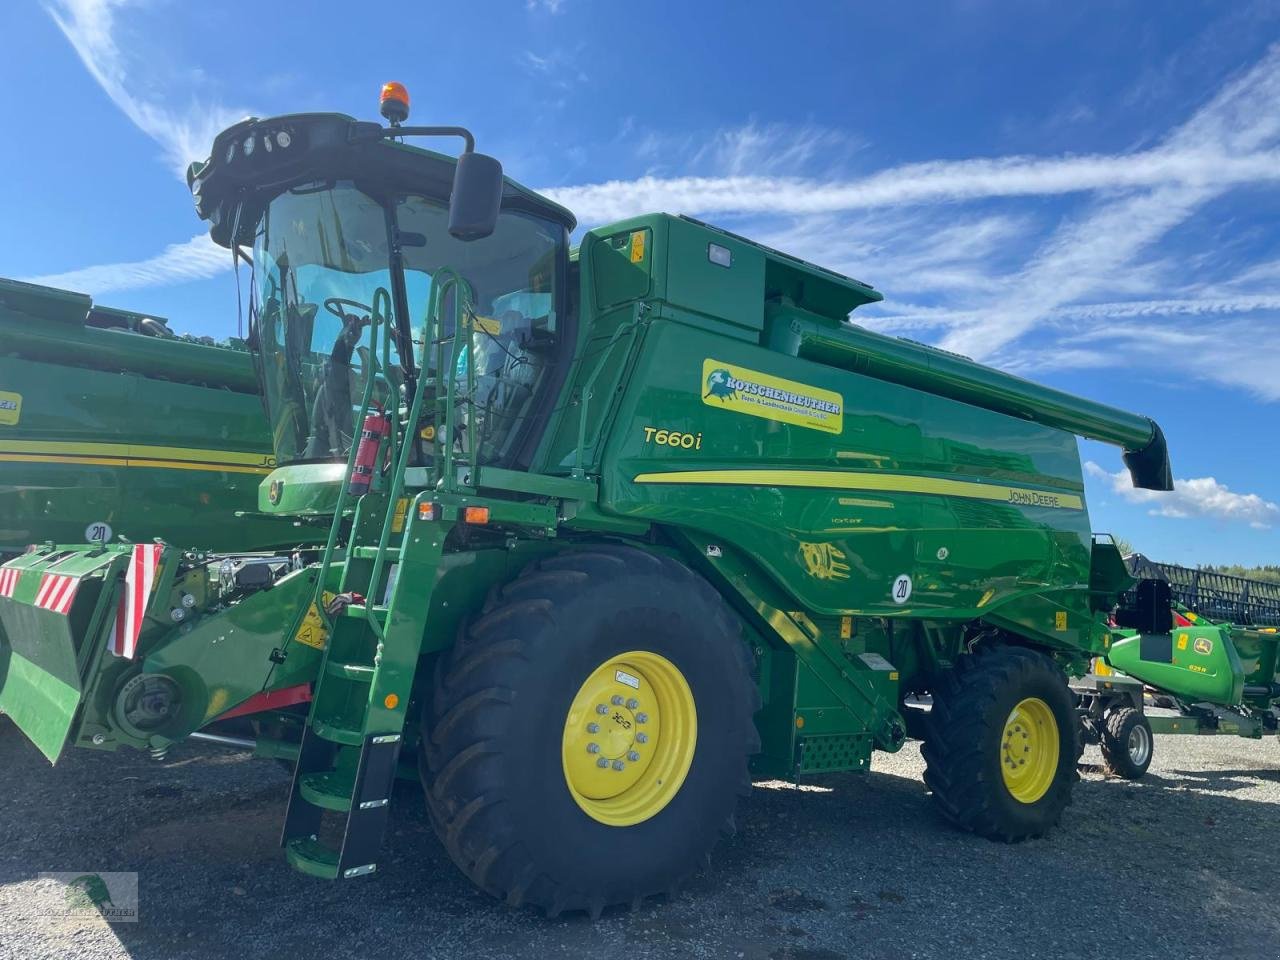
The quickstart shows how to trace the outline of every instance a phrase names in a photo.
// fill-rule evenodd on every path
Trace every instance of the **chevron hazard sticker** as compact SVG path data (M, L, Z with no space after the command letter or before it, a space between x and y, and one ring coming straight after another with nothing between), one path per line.
M79 582L78 578L64 575L44 574L41 581L33 605L65 616L70 610Z
M12 598L20 578L21 571L17 569L7 568L0 568L0 596L8 598Z
M119 602L111 637L110 650L114 655L128 659L134 659L138 639L155 580L156 571L163 548L161 544L139 544L134 546L132 556Z

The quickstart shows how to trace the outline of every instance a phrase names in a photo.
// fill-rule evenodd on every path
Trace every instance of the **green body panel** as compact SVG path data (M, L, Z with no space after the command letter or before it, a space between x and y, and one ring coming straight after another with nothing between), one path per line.
M257 694L312 682L317 672L321 651L303 644L292 644L282 665L272 661L273 652L284 647L286 638L292 636L315 588L315 570L299 570L281 579L271 590L258 592L215 616L192 616L183 629L173 630L169 623L146 653L141 670L148 674L164 674L174 679L183 691L182 712L153 738L152 746L183 738ZM98 719L108 722L105 710Z
M1244 673L1245 685L1267 685L1280 684L1280 635L1275 628L1251 628L1231 626L1230 637ZM1246 700L1254 700L1256 706L1269 706L1272 698L1268 697L1250 698L1246 695Z
M1230 629L1216 625L1177 626L1170 637L1130 636L1114 641L1106 655L1107 662L1116 669L1189 702L1205 702L1227 706L1240 705L1245 679L1244 669L1233 642ZM1144 651L1150 659L1143 659Z
M968 620L1010 609L1010 618L1060 646L1090 646L1088 585L1091 541L1075 439L1070 434L722 338L656 318L647 329L628 387L619 402L614 431L603 458L601 503L608 512L709 532L753 557L806 609L820 614ZM707 359L842 395L845 410L841 435L752 416L706 401L703 370ZM654 428L696 438L694 448L660 443ZM900 575L912 577L912 591L906 602L895 602L891 589ZM1062 505L1044 506L1016 502L1017 496ZM1068 627L1057 630L1057 611L1069 613Z
M276 468L258 487L258 509L264 514L282 516L332 516L345 475L345 465L340 463L308 463Z
M0 554L42 542L84 542L90 524L106 524L114 537L143 542L155 537L208 549L260 550L293 544L298 536L291 523L272 518L237 518L237 513L254 510L257 485L275 464L249 353L184 339L147 336L131 328L143 318L94 306L84 295L0 280L0 400L7 403L0 411Z

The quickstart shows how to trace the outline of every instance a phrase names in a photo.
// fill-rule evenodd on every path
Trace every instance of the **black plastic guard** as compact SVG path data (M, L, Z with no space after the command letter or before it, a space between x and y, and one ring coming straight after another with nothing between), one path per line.
M1133 484L1136 488L1164 491L1173 491L1173 480L1166 439L1159 425L1151 420L1152 436L1147 445L1139 450L1124 450L1123 460L1130 473Z

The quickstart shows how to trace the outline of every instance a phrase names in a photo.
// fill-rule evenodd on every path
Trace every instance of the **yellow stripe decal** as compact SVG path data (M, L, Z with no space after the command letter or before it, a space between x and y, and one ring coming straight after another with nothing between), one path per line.
M1030 506L1065 509L1084 509L1080 495L983 483L916 476L867 472L729 469L725 470L701 470L638 474L633 481L642 484L707 484L779 487L807 487L829 489L930 494L1003 502L1018 506Z
M271 467L254 467L210 462L206 463L115 457L18 454L0 453L0 462L49 463L110 466L133 468L151 468L266 475L271 472Z
M232 464L269 470L275 466L274 456L264 453L121 443L31 441L6 439L0 442L0 454L22 454L55 455L75 457L124 457L132 460L181 461L222 465Z
M137 444L112 443L0 440L0 461L11 462L54 463L241 473L266 475L274 466L274 459L270 454Z

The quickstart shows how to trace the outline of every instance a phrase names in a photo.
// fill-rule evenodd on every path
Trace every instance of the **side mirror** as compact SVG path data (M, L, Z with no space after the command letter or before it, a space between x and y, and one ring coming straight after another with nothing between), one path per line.
M501 163L493 157L473 152L465 152L458 157L449 208L449 232L454 238L464 241L481 239L492 234L497 224L503 189L503 177Z

